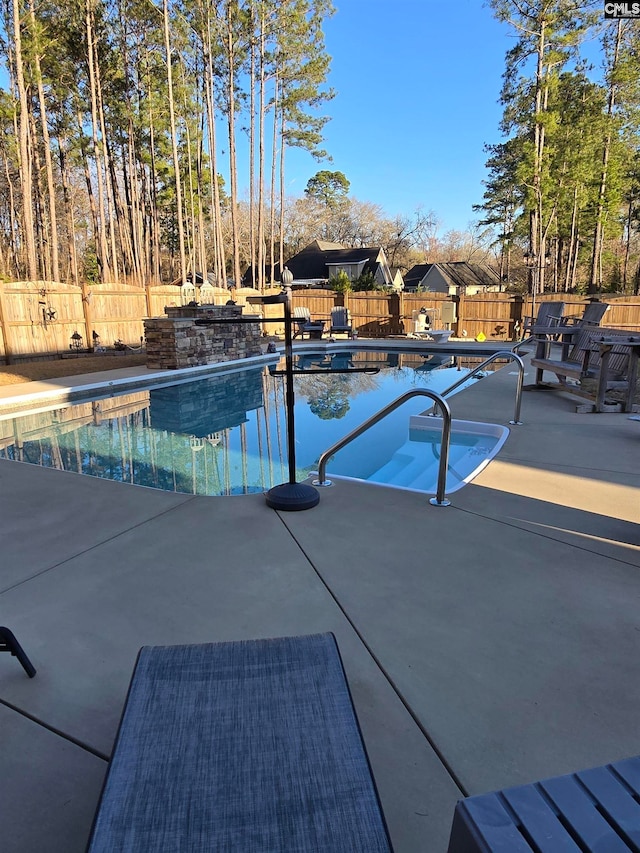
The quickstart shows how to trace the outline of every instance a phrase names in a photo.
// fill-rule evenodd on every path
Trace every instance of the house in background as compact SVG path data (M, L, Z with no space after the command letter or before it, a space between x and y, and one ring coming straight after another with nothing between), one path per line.
M423 282L426 275L433 265L434 264L429 263L414 265L408 272L404 274L404 292L416 292L419 290L424 290Z
M404 289L404 279L401 270L397 267L391 267L390 270L392 282L392 286L396 291L400 291Z
M470 295L487 292L497 292L502 289L499 275L486 264L475 264L461 261L416 265L405 275L405 290L419 290L423 292L436 292L451 295L461 294Z
M293 286L306 287L326 287L329 280L337 275L340 271L344 271L352 282L365 273L370 271L377 286L393 288L398 290L402 288L402 275L392 274L383 247L366 248L348 248L335 244L316 240L287 261L286 266L294 276Z

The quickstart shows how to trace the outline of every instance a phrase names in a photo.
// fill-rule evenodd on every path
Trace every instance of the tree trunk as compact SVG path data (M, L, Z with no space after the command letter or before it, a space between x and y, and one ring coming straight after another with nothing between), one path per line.
M9 196L9 223L11 264L10 271L6 270L9 276L18 278L20 265L19 248L20 239L19 218L16 206L15 193L12 177L9 166L9 160L7 152L5 151L4 163L5 167L5 178Z
M249 76L250 98L249 159L249 253L250 283L252 287L256 287L257 283L256 258L256 223L255 200L255 78L256 74L255 41L255 4L251 1L250 6L251 25L250 44L250 69Z
M169 104L172 150L175 178L176 208L176 217L178 233L180 261L180 275L182 285L186 284L186 263L181 179L180 174L180 164L178 152L172 72L172 59L169 32L169 21L168 0L163 0L164 28L164 37L167 71L167 77Z
M49 232L49 250L51 274L54 281L60 281L57 216L55 184L54 180L51 147L41 68L39 51L37 49L34 54L34 63L36 75L41 124L47 183ZM30 0L29 9L32 26L35 33L35 17L33 0Z
M30 137L35 143L32 148L33 162L33 167L35 178L33 182L33 202L34 226L39 273L39 277L48 281L52 281L50 258L48 247L51 238L50 225L44 200L44 194L42 182L43 173L35 114L31 112L29 117L30 131Z
M209 143L210 163L210 189L212 204L212 213L214 233L214 272L217 285L226 287L226 274L221 225L221 208L219 186L217 178L216 136L215 123L215 107L213 97L214 78L211 33L211 22L208 5L207 4L206 17L206 30L203 34L203 42L206 54L205 77L206 85L206 101Z
M116 224L118 228L118 233L122 234L122 222L121 205L119 199L119 193L112 160L110 142L106 130L101 75L97 47L94 42L95 57L94 62L98 114L104 169L105 191L105 207L107 219L111 259L111 268L112 278L115 282L119 281L119 271L118 250L116 240Z
M101 271L101 276L104 280L102 273L103 269L102 264L102 257L99 248L100 225L99 222L98 209L93 188L91 177L91 172L85 144L81 142L80 148L88 200L92 223L96 255L97 262ZM82 115L77 113L78 136L82 141L83 137L83 120Z
M260 13L260 40L259 63L259 127L258 131L259 141L258 210L257 235L257 254L258 280L260 291L264 290L266 277L265 262L264 229L264 188L265 146L264 141L265 129L264 125L265 113L265 34L264 13L261 6Z
M157 176L155 146L155 129L152 106L151 91L151 82L149 74L147 74L147 94L149 109L148 119L149 123L149 145L150 163L148 176L149 188L148 192L150 212L149 218L150 240L150 248L149 271L150 276L157 281L161 281L162 267L160 249L160 230L157 188Z
M16 74L16 83L20 100L19 134L20 174L22 193L22 211L23 231L22 238L24 242L26 259L26 274L30 281L38 280L38 268L34 227L33 211L32 160L32 141L30 137L29 118L29 102L23 64L20 18L19 0L13 0L13 27Z
M540 29L538 34L535 88L534 149L534 164L533 179L534 203L530 216L530 229L529 238L531 254L535 260L535 265L532 269L532 278L531 287L534 305L536 294L544 291L544 261L545 247L542 233L543 225L542 168L545 141L545 128L540 118L542 111L546 105L547 89L544 79L544 64L546 45L546 21L544 17L540 22Z
M202 113L199 131L196 167L198 210L197 230L198 238L198 252L200 256L200 268L202 272L204 282L208 282L208 261L206 247L205 222L204 213L204 200L206 196L204 184L203 166L204 150L204 125L205 117ZM204 74L200 76L204 79Z
M58 155L62 187L63 199L67 228L67 249L69 258L70 276L72 281L75 285L79 285L80 281L75 241L75 223L70 191L70 185L65 153L63 147L64 139L58 134Z
M123 226L127 233L132 272L136 286L143 286L145 282L145 276L143 272L143 253L141 249L143 242L143 236L141 232L142 221L140 199L140 183L137 165L139 161L134 143L134 131L132 119L130 117L126 153L123 149L121 154L124 176L124 188L126 205Z
M281 112L280 145L280 206L279 229L279 260L281 275L284 268L284 228L285 206L285 143L286 123L284 105L284 100Z
M279 77L276 69L274 85L273 126L272 155L271 170L270 203L270 252L271 274L270 279L273 284L275 273L275 266L276 262L275 253L276 183L277 166L278 160L277 153L277 149L279 118L278 100L280 88ZM279 272L282 273L282 265Z
M624 292L627 291L631 236L633 213L633 199L631 194L630 194L626 217L624 233L625 233L625 240L624 255L622 275L622 283Z
M86 0L86 29L88 66L90 89L92 132L95 164L96 163L98 232L96 238L99 243L99 248L97 252L100 262L102 282L112 278L111 271L110 254L108 245L106 225L106 206L101 148L98 137L98 126L99 122L96 90L94 38L93 31L93 0Z
M578 247L577 240L578 216L578 186L575 184L572 210L570 236L567 254L567 261L565 273L564 291L568 292L571 286L571 282L574 266L574 256L577 256Z
M614 49L610 71L610 77L607 110L607 132L605 137L602 158L602 164L596 209L596 218L594 231L592 260L588 293L595 294L602 288L602 258L604 223L604 211L608 174L608 167L612 138L612 129L611 124L614 112L617 86L614 79L617 66L622 35L623 19L618 19Z
M226 39L227 61L228 65L227 72L228 133L229 145L229 168L230 172L231 210L232 239L233 249L233 275L235 287L240 287L241 283L239 244L239 233L237 217L237 171L235 129L235 76L236 72L235 65L235 49L231 3L227 2L227 26Z
M192 152L191 136L189 126L189 122L185 120L186 153L188 186L189 226L185 231L186 251L188 255L188 268L192 274L192 284L197 288L196 273L200 269L197 258L197 233L195 211L194 184L193 178L192 163L193 159ZM185 209L188 201L185 197Z

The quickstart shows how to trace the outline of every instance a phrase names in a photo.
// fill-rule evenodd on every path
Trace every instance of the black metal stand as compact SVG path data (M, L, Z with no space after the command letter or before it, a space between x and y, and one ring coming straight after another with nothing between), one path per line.
M296 482L295 439L294 406L293 361L292 336L292 317L290 295L290 291L285 291L276 298L284 304L285 346L285 399L287 418L287 442L288 448L289 482L273 487L265 493L266 501L268 506L277 510L292 511L306 510L314 507L319 503L320 497L319 492L311 485Z
M0 627L0 652L7 652L16 657L24 669L27 675L31 678L37 673L31 662L19 643L12 631L5 627Z

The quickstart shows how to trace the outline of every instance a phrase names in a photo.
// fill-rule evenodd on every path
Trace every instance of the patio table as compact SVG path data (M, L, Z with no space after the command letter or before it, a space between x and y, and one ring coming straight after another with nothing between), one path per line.
M616 337L609 338L605 336L597 342L599 349L601 361L601 375L598 392L597 411L601 410L604 399L608 374L608 365L614 346L630 349L627 377L628 388L626 398L623 404L623 411L633 411L634 399L638 378L638 360L640 356L640 336L630 336L627 340ZM599 399L601 394L603 399Z
M321 339L324 332L325 325L325 321L321 320L310 321L305 324L303 328L303 332L308 334L310 339L314 339L318 340Z

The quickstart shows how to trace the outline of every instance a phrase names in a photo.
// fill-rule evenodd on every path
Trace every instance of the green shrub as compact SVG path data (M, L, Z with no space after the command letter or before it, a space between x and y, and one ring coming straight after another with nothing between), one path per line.
M370 270L361 274L353 283L353 291L372 291L377 289L373 274Z
M339 293L344 293L352 290L352 284L347 274L344 270L340 270L337 274L329 279L329 287Z
M98 261L97 255L93 247L87 247L83 259L83 271L86 282L91 284L99 282L101 277L100 272L100 267Z

